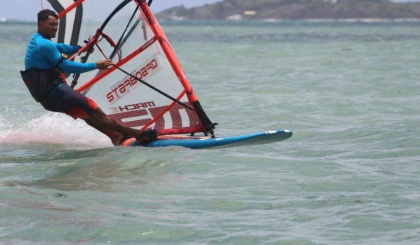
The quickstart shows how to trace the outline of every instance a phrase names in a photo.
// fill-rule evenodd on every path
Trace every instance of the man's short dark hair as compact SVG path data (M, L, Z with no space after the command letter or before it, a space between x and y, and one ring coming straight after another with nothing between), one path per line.
M43 9L45 10L41 10L38 14L38 23L42 22L40 21L45 21L47 20L49 16L54 16L52 17L58 18L57 14L53 11L48 9Z

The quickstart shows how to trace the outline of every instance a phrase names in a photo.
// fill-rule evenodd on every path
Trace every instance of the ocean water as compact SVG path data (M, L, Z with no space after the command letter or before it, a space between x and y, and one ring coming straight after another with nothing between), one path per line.
M175 147L154 149L113 147L106 137L90 128L81 121L63 115L47 112L31 98L19 77L28 38L37 29L34 24L0 24L0 244L294 244L420 244L420 22L353 23L289 21L276 23L262 22L165 22L161 23L204 108L211 119L219 124L215 133L221 136L284 128L294 132L294 136L286 141L266 145L221 149L192 150Z

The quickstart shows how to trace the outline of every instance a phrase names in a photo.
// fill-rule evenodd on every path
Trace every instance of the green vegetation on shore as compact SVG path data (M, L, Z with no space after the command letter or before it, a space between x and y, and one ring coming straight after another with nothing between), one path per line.
M214 4L208 4L201 7L187 8L180 6L169 9L162 12L156 16L160 19L189 19L194 20L201 19L218 20L231 19L235 20L248 19L314 19L420 19L420 3L416 2L394 3L388 0L257 0L225 0Z

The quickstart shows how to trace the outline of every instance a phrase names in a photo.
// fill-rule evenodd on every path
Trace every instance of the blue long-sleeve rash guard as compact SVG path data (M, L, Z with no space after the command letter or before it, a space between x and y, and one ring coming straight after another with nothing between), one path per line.
M30 40L27 48L27 52L25 58L25 69L33 68L44 69L48 69L56 67L58 63L60 69L66 73L81 73L89 71L96 69L96 63L92 62L88 63L83 63L70 61L65 58L59 65L59 63L62 59L62 53L71 56L79 50L79 47L60 43L55 43L50 40L43 37L40 33L37 33L32 36Z

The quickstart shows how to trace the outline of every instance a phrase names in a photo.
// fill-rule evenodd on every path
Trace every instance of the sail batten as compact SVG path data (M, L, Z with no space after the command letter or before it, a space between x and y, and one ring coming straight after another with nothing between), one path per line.
M65 43L73 45L78 45L79 40L79 36L82 23L83 15L83 7L82 3L86 0L80 0L76 1L70 0L47 0L58 14L60 21L59 23L60 27L58 35L58 43Z

